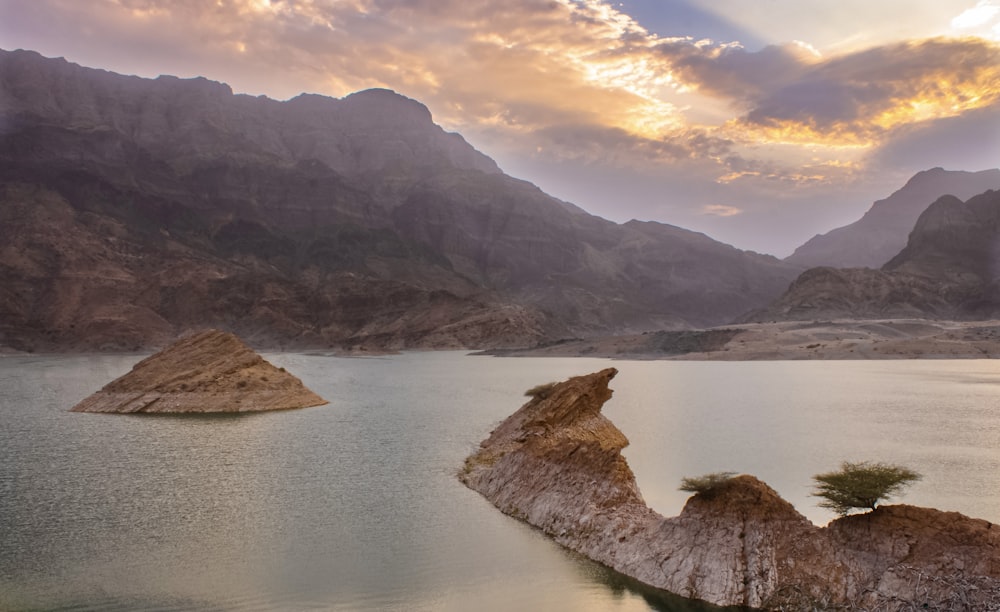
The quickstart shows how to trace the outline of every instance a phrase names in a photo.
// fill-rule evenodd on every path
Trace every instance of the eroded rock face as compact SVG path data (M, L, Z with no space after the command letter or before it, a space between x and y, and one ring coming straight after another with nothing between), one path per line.
M321 405L328 402L304 386L298 378L272 365L233 335L215 330L209 330L184 337L163 350L141 361L127 374L113 381L71 409L77 412L137 413L175 413L244 412L289 409Z
M645 505L633 474L620 452L629 441L599 410L612 394L608 384L618 372L612 368L535 390L533 398L498 427L467 460L459 479L507 513L536 526L563 545L655 587L718 604L789 610L862 609L901 610L906 608L1000 610L1000 528L958 514L908 506L886 506L870 514L838 519L825 528L817 528L767 485L750 475L737 476L708 494L694 495L678 517L664 518Z

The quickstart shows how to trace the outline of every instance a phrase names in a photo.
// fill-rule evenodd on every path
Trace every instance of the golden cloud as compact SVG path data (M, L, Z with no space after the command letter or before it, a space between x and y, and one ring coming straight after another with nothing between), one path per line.
M752 53L735 43L657 37L608 3L598 0L165 0L37 0L33 5L96 39L140 40L150 49L170 50L200 62L207 77L229 80L237 90L292 95L304 90L339 96L367 87L387 87L425 102L444 126L467 133L488 132L521 140L523 149L561 158L614 163L701 163L723 181L771 177L806 184L839 175L830 162L858 160L908 126L963 114L1000 103L1000 46L981 38L937 39L899 43L825 59L805 43L774 45ZM760 145L786 146L778 154Z
M888 137L895 129L927 121L951 117L1000 103L1000 46L976 38L950 39L940 38L885 46L824 62L794 81L773 92L744 117L731 121L728 126L732 131L745 130L748 137L763 141L834 146L873 146Z
M704 205L702 209L702 214L721 217L730 217L742 214L744 211L740 208L732 206L718 204Z

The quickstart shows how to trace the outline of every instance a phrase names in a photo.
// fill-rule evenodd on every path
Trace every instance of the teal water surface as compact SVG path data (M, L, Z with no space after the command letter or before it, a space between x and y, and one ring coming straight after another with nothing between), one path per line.
M73 404L132 366L135 356L3 357L0 365L0 609L131 610L704 610L700 605L647 589L557 546L535 530L502 514L454 478L464 459L500 420L522 405L525 388L612 365L621 369L605 412L633 442L626 453L649 505L669 516L680 511L686 495L676 490L681 477L722 470L752 473L762 478L817 524L833 518L809 496L810 475L836 467L842 459L902 462L926 475L904 500L1000 522L1000 366L992 361L811 362L615 362L593 359L497 359L446 352L352 359L294 354L266 355L330 401L330 405L294 411L232 416L89 415L66 412Z

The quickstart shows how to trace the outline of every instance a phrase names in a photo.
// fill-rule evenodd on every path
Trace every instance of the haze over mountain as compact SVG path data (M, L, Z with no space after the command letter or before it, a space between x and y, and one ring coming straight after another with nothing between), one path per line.
M285 100L305 91L337 97L376 87L388 88L425 103L441 126L460 133L508 172L604 218L622 223L634 218L677 224L745 249L785 256L812 236L856 220L872 202L891 193L915 173L936 166L974 171L995 167L1000 154L1000 16L995 0L811 0L766 0L747 10L747 0L475 0L322 2L293 0L130 1L5 0L0 11L0 47L29 49L122 74L200 76L230 84L235 91Z
M259 345L359 346L369 348L504 346L575 334L700 326L722 323L772 300L801 269L771 257L741 251L697 233L657 223L614 224L550 197L528 183L504 175L490 159L435 124L424 105L385 90L369 90L339 99L304 94L286 102L234 94L226 85L202 79L125 77L19 51L0 53L0 218L7 241L0 251L0 343L22 349L133 349L161 343L185 328L211 325L239 333Z
M975 172L953 171L935 168L917 174L900 189L887 198L875 202L862 218L851 224L814 237L798 248L786 261L808 267L825 266L846 268L855 267L879 268L895 256L907 243L907 238L917 219L932 202L945 195L952 195L964 201L989 189L1000 189L1000 168Z
M969 320L988 319L1000 316L1000 191L989 190L964 202L953 196L942 196L920 215L904 249L879 269L818 267L805 271L781 298L767 308L749 318L753 320L874 319L908 317Z

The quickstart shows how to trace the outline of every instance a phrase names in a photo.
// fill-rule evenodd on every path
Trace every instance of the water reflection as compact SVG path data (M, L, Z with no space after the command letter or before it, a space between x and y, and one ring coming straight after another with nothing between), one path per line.
M617 601L626 601L637 595L643 599L651 610L663 612L736 612L750 609L735 606L719 607L701 601L684 598L662 590L651 587L605 566L594 562L583 556L566 550L567 555L572 560L582 575L596 584L601 584L609 590L613 599Z
M615 394L606 411L632 442L625 451L648 504L667 516L678 514L688 495L676 489L682 477L720 471L748 472L761 478L816 524L825 524L835 516L817 506L811 495L811 475L836 468L842 461L872 460L906 464L926 476L908 491L904 502L960 512L993 521L1000 521L1000 417L995 408L1000 389L991 384L970 384L970 380L1000 380L1000 364L993 361L765 362L743 363L626 363L614 382Z

